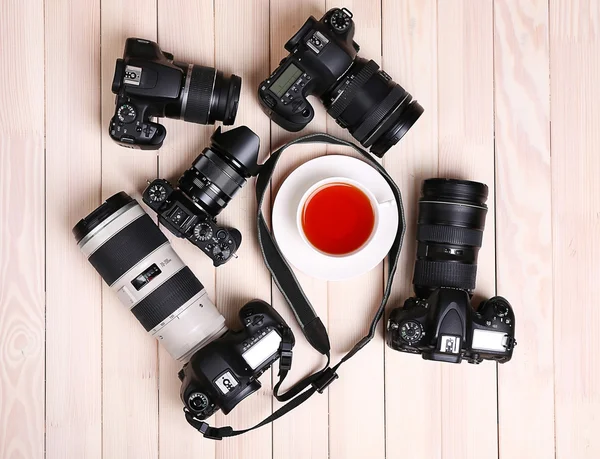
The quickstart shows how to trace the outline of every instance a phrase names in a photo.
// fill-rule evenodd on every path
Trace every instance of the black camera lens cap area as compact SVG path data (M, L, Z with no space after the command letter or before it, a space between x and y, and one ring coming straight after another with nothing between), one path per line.
M99 207L87 216L79 221L71 231L78 243L95 228L117 211L135 200L126 193L124 192L120 192L110 197Z

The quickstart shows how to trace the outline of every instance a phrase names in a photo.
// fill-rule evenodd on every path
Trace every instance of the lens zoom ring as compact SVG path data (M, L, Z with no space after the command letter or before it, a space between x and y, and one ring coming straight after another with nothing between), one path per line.
M413 282L414 285L426 287L451 287L469 290L475 289L476 283L477 264L465 264L453 262L440 262L425 260L416 260Z
M422 241L428 241L447 244L460 245L464 245L474 247L482 247L483 231L468 228L442 225L424 225L420 224L417 228L417 240Z
M375 109L371 112L352 134L360 142L362 142L363 138L373 131L375 128L390 111L401 101L407 96L406 91L398 85L396 85L381 103L377 105Z
M165 243L167 239L148 215L143 215L135 220L115 234L95 251L89 258L90 262L108 285L112 284L130 269L149 254Z
M209 114L210 107L216 70L213 68L196 65L194 65L191 74L189 86L187 102L184 115L184 120L201 124L208 124Z
M375 61L370 60L356 75L350 82L344 90L328 109L329 115L336 119L338 118L351 103L361 87L379 70L379 67Z
M197 294L205 288L188 267L184 267L145 298L132 309L132 312L146 330L150 331Z

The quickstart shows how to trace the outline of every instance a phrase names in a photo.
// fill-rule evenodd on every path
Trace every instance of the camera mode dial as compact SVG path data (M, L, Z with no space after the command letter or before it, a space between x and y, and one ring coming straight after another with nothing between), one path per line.
M211 227L208 223L198 223L194 228L194 236L200 241L206 241L211 239L213 235L213 231Z
M509 311L509 309L507 305L503 302L497 301L495 301L493 305L493 310L496 316L502 318L508 315Z
M336 32L341 33L345 32L350 26L351 22L351 16L341 9L336 11L331 15L330 20L330 25Z
M124 104L119 107L117 112L117 116L120 121L124 123L130 123L134 121L137 117L136 111L134 107L128 104Z
M207 409L209 405L209 400L207 396L203 393L199 392L194 392L188 396L188 404L191 409L197 412L201 412Z
M410 344L413 344L419 341L422 337L424 332L423 327L420 323L416 321L411 320L403 323L400 328L400 335L404 341Z
M166 199L167 191L164 186L159 184L154 184L156 185L151 186L147 194L150 201L154 203L160 203Z

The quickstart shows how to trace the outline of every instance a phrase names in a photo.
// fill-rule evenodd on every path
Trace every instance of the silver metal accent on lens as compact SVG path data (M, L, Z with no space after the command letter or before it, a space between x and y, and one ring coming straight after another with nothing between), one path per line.
M467 204L459 202L455 202L435 201L419 201L419 203L423 203L442 204L455 205L469 207L485 210L487 210L487 207L477 206L478 205Z
M189 93L189 89L191 81L191 76L194 64L188 64L188 68L186 76L186 80L185 84L180 113L180 119L183 120L184 118L185 111L187 106L188 97Z
M214 92L216 81L217 74L217 70L215 69L214 68L213 82L210 95L211 99ZM211 107L212 104L210 102L208 105L207 117L207 121L209 120Z

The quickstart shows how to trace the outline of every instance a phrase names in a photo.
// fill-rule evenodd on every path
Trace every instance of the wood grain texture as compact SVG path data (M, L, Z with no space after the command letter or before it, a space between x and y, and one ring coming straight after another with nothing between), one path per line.
M550 22L551 102L553 274L554 284L554 360L556 419L556 457L560 459L573 458L595 458L600 456L600 438L597 433L600 420L600 340L599 336L600 316L595 288L600 278L600 245L597 238L600 233L600 195L598 191L600 134L599 81L600 73L600 4L596 1L581 0L572 2L552 0L550 4Z
M140 458L149 459L158 457L158 342L147 333L130 311L124 308L114 293L103 284L103 342L102 346L103 364L103 456L107 458ZM110 90L116 58L122 57L125 41L129 36L156 40L157 20L156 4L154 0L135 0L128 3L126 9L119 0L103 0L101 8L102 124L102 198L106 199L117 192L124 191L140 201L147 181L157 177L157 152L124 148L111 141L106 127L115 110L115 97Z
M265 0L254 0L241 3L229 0L215 2L215 66L225 73L234 73L242 77L242 86L236 125L246 125L262 139L259 160L264 161L269 151L270 123L257 104L256 93L259 84L270 71L269 52L269 2ZM256 200L254 190L254 178L235 197L220 217L221 224L237 228L241 231L244 239L238 252L239 258L219 267L216 278L216 303L230 327L237 329L241 326L238 316L239 309L247 302L255 298L271 302L271 284L268 272L262 263L256 236ZM250 427L272 413L271 372L267 371L261 378L263 388L243 401L226 417L220 412L215 417L215 425L231 425L237 428ZM270 457L272 453L272 424L247 434L216 444L216 458L243 457L248 459Z
M70 229L101 203L101 134L104 130L100 115L100 2L96 0L75 2L61 1L46 3L45 27L46 35L46 152L47 156L46 169L47 313L46 368L46 458L102 458L102 392L101 279L80 251Z
M183 0L171 1L159 0L157 5L158 13L158 41L162 49L173 54L176 60L214 68L214 35L213 0L205 0L190 2ZM186 422L182 409L182 402L179 395L181 383L177 375L182 365L174 360L159 343L159 458L185 458L200 457L204 459L214 458L216 443L205 439ZM164 146L159 151L159 177L165 178L175 184L184 171L191 167L192 162L210 143L210 138L215 128L213 125L201 125L169 119L161 119L168 132ZM163 228L175 250L189 266L205 287L211 299L215 300L215 270L210 259L201 253L199 249L186 240L176 238L167 230Z
M239 438L215 442L205 439L185 423L179 398L178 365L122 306L78 250L70 228L112 194L123 189L138 199L148 180L158 176L175 181L207 145L215 127L162 119L169 133L160 153L120 148L107 136L107 125L114 112L114 96L110 91L115 62L130 35L156 40L179 60L212 67L244 79L236 126L247 125L261 137L261 162L279 144L303 134L325 130L351 140L314 98L315 120L300 134L284 132L260 111L255 90L286 53L282 46L307 19L340 4L326 0L174 0L4 1L0 4L0 208L0 457L4 459L113 458L298 459L310 458L511 459L595 459L600 457L600 365L600 319L593 288L600 275L599 125L600 121L600 3L595 0L377 0L345 2L354 15L361 57L373 59L424 106L425 112L406 136L386 154L383 163L402 189L408 227L389 311L411 296L415 246L416 207L422 180L434 176L468 178L490 185L489 208L474 303L497 292L515 306L518 344L512 362L498 367L488 361L478 366L436 364L384 348L382 334L345 366L331 388L274 424ZM244 239L238 258L218 269L193 246L168 234L175 248L203 283L232 328L240 328L237 312L245 302L255 297L270 301L296 331L294 367L286 386L319 367L323 359L307 344L281 294L271 282L256 243L254 180L250 180L219 217L219 223L241 229ZM384 269L380 266L357 280L328 284L298 272L299 279L330 332L335 360L363 334L383 291ZM263 388L244 401L228 416L217 414L210 424L249 427L280 406L270 395L277 368L261 377ZM273 197L287 174L306 161L323 154L351 153L344 149L304 146L291 149L281 162L272 187Z
M500 458L528 457L554 457L553 320L552 285L551 196L549 91L548 4L546 0L526 1L496 0L494 12L495 124L497 216L496 243L497 293L508 299L515 309L517 346L512 362L498 367L499 448Z
M328 390L323 395L316 394L291 414L280 419L273 426L273 459L298 459L327 457L329 452L329 419ZM305 0L294 2L283 0L270 0L270 70L275 69L282 58L289 54L283 46L311 15L318 19L325 13L325 0ZM272 282L272 295L273 305L292 329L296 339L292 370L283 386L284 391L300 379L322 368L325 362L324 357L312 348L305 338L291 310L277 286ZM291 172L303 163L327 153L325 146L317 145L295 146L287 151L279 162L272 184L272 196L275 198L280 185ZM323 323L327 324L327 283L295 270L295 273L305 292ZM321 102L314 98L310 101L315 111L315 117L302 134L326 131L326 114ZM284 130L274 123L271 123L271 150L298 136ZM277 382L277 364L273 372L273 381ZM274 410L284 405L274 400Z
M438 59L439 177L470 179L489 185L488 209L483 244L478 260L477 284L473 304L478 305L480 299L492 297L495 292L494 143L493 68L493 6L491 0L462 0L458 1L440 0L438 4ZM442 458L478 459L498 457L496 418L497 414L496 364L486 361L480 365L443 365L441 369L442 407Z
M338 373L340 378L329 387L329 406L330 458L335 459L364 458L383 458L385 453L384 402L383 394L384 382L383 365L384 343L382 333L378 332L372 342L341 367ZM332 350L332 362L337 362L360 339L366 334L375 311L379 305L383 291L383 262L369 272L359 277L343 282L328 282L328 327ZM361 47L359 56L381 62L381 2L377 0L363 1L347 1L344 5L353 13L356 26L355 40ZM327 133L356 142L346 130L340 128L331 117L327 115ZM347 148L328 146L328 154L356 155ZM356 415L348 416L349 403L355 405ZM327 9L338 7L339 3L327 0Z
M411 282L415 262L417 206L422 180L438 175L437 49L437 1L405 0L400 1L384 0L382 7L382 26L383 46L382 67L399 84L415 97L424 108L424 113L411 129L384 158L384 165L401 189L407 228L395 283L387 310L401 306L408 297L414 295ZM398 352L385 347L386 458L405 458L408 450L412 459L428 459L441 457L441 365L425 362L417 356Z
M25 458L42 458L44 453L44 380L45 376L44 355L45 326L44 269L45 258L44 241L44 86L43 82L44 66L43 1L34 1L27 4L17 1L5 1L0 7L0 65L3 85L0 89L0 102L3 108L0 114L0 251L0 457L8 459Z

